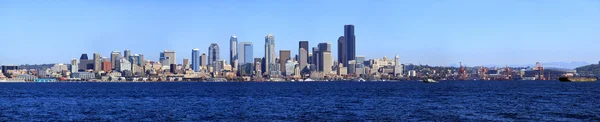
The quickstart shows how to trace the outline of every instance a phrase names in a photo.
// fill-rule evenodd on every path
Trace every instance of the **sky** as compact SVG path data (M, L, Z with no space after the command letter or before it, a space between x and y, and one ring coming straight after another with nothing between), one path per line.
M104 57L110 57L110 52L128 49L134 54L144 54L146 59L157 61L162 50L176 50L177 63L181 63L184 58L189 58L194 47L206 53L211 42L220 45L221 60L229 60L229 37L235 34L240 42L252 42L254 46L254 57L264 57L264 37L270 33L275 36L276 50L291 50L293 55L298 53L298 40L309 40L309 47L314 47L319 43L327 42L331 43L334 59L337 59L337 38L343 35L344 24L355 24L356 46L356 54L370 58L393 57L398 54L402 63L437 65L452 65L461 62L474 65L493 64L535 64L535 62L562 62L581 61L593 63L600 61L600 50L596 47L600 42L600 1L596 0L294 0L132 0L0 0L0 64L23 64L66 63L84 53L90 55L96 51Z

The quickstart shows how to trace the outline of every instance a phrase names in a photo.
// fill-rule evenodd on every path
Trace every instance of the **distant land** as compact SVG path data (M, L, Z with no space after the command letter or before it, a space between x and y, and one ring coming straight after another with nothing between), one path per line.
M539 62L543 65L542 66L549 68L568 69L573 69L584 66L590 65L591 64L586 62L580 61L575 61L571 62ZM510 64L507 66L512 67L534 67L536 62L532 62L531 64ZM505 65L495 64L488 64L483 66L487 67L505 67ZM474 66L482 66L480 65L471 65L467 63L463 62L463 66L473 67ZM457 67L459 67L459 64L458 63L450 65L450 66Z

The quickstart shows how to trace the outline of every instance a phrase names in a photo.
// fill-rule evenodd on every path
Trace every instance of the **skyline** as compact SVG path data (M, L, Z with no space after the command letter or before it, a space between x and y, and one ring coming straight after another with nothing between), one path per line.
M184 58L191 58L191 49L199 48L201 53L208 53L208 46L212 43L217 43L221 47L219 57L229 57L229 38L236 35L240 42L250 42L256 45L264 45L264 36L271 33L276 37L275 55L279 55L279 50L291 50L291 55L298 55L298 41L309 40L308 48L316 47L318 43L331 43L332 57L337 61L337 39L344 34L343 24L355 24L356 46L356 55L371 59L386 56L391 59L397 52L402 63L437 65L447 66L460 62L477 65L488 64L533 64L537 62L560 62L583 61L595 64L599 59L594 57L600 51L581 47L594 44L600 37L597 33L600 28L600 11L600 1L466 1L380 1L376 2L360 1L313 1L292 3L279 1L216 1L179 1L173 2L151 1L65 1L40 2L18 1L0 1L0 15L9 18L0 20L0 35L0 39L3 44L17 46L3 46L0 55L0 64L25 64L66 63L84 53L91 55L95 52L100 53L102 57L110 57L111 51L131 50L132 54L144 54L147 60L158 61L159 54L163 49L178 52L176 62L181 63ZM265 53L262 48L255 48L253 57L263 57ZM356 10L337 10L346 4L348 8L356 7ZM270 5L270 11L263 8ZM34 55L37 60L30 60ZM229 62L228 58L220 58Z

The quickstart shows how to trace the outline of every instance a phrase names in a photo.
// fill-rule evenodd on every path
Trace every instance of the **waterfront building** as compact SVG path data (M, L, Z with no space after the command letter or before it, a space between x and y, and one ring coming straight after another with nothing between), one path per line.
M400 63L398 54L396 54L394 61L395 62L394 65L394 75L397 76L402 76L403 72L403 69L401 63Z
M356 61L354 60L350 60L349 59L348 64L347 70L348 70L347 74L355 74L356 68Z
M254 61L253 52L253 44L250 42L239 42L238 46L237 47L237 62L238 68L237 66L240 75L247 76L252 74Z
M96 77L94 73L84 72L73 72L75 73L71 73L71 78L75 78L84 80L95 79Z
M364 63L366 59L365 56L356 56L355 74L359 75L359 76L366 73L365 67L366 67Z
M240 60L238 58L237 48L238 50L238 40L236 36L231 36L230 39L230 64L233 66L237 67L238 66L235 66L239 64L234 64L235 59L236 60Z
M294 76L292 75L296 74L296 68L298 64L297 61L294 61L290 59L288 59L285 64L285 70L281 70L286 72L282 73L286 76Z
M322 55L322 59L319 61L323 63L322 64L320 68L321 71L327 74L331 73L333 64L332 65L333 60L332 57L333 59L331 52L322 52L321 55Z
M276 57L275 46L275 37L271 34L267 34L269 35L265 36L265 69L269 71L269 73L275 69L279 69L277 68L271 68L271 66L273 66L280 67L278 66L273 64L277 63L275 61Z
M299 49L298 54L299 52L298 58L298 62L300 67L299 67L301 71L301 72L305 70L305 69L308 65L308 56L309 58L308 50L309 52L308 45L308 41L300 41L299 44Z
M111 57L110 61L112 66L110 66L114 68L116 67L115 65L118 60L118 59L121 55L121 52L117 51L113 51L112 50L111 55L110 59Z
M118 61L116 65L117 67L118 65L117 70L121 72L126 71L131 71L132 69L132 64L127 60L123 57L120 57L119 59L119 63Z
M192 60L191 67L194 72L200 72L200 53L198 48L194 48L193 50L192 48L192 57L191 55Z
M79 68L78 67L79 63L78 65L78 60L75 58L71 60L71 66L70 71L71 73L76 72L78 72Z

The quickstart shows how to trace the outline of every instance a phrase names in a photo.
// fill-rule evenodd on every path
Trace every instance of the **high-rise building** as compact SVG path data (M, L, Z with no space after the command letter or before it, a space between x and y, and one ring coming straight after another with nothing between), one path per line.
M131 56L131 51L127 49L125 50L124 51L124 57L123 55L124 59L129 60L129 56Z
M112 50L111 55L110 59L111 57L110 61L112 65L113 68L115 68L115 65L118 60L119 59L117 58L121 56L121 52L117 51L113 51Z
M332 65L333 67L332 61L333 63L333 58L331 53L330 51L328 52L323 52L321 53L322 57L321 61L320 59L321 64L322 64L320 68L321 68L320 70L325 73L330 73L332 70Z
M102 69L104 72L108 72L107 73L112 71L112 65L110 61L111 60L104 60L102 63Z
M211 65L218 61L220 60L220 53L219 49L220 50L218 45L219 44L213 43L209 46L208 50L209 54L208 52L208 66L210 67L215 65Z
M253 66L254 62L253 51L253 44L250 42L239 42L238 46L237 47L237 56L238 64L237 64L239 69L238 70L240 74L246 76L251 75L254 68Z
M270 68L270 66L275 64L276 55L275 48L275 37L271 34L267 34L269 35L265 36L265 69L269 71L269 72L272 71L273 68Z
M402 76L403 74L403 68L401 63L400 63L398 54L397 53L394 59L394 63L395 61L394 66L394 75L397 76Z
M312 55L311 61L310 61L312 65L311 70L312 71L319 71L320 63L319 65L320 56L320 52L318 47L313 47L312 50L313 50Z
M231 36L230 39L230 63L232 66L237 65L239 64L236 64L232 63L236 60L238 60L238 55L237 51L238 47L237 48L238 44L238 40L236 36Z
M328 61L326 61L326 58L330 58L332 57L328 57L323 54L327 52L328 52L330 56L331 54L331 44L329 43L319 43L318 46L318 51L315 53L318 53L316 57L317 57L316 64L318 64L317 67L318 71L329 73L326 71L325 71L327 67L331 71L332 61L331 59L328 59ZM328 66L325 66L326 65Z
M202 67L206 68L207 63L208 65L207 57L206 53L202 53L202 55L200 57L200 65L199 63L200 67Z
M366 61L366 60L365 56L356 56L356 66L355 64L356 74L358 75L365 74L367 73L365 67L366 69L366 66L364 62Z
M340 36L338 39L338 57L337 62L341 63L345 65L344 63L346 59L345 47L346 46L344 42L345 40L344 36ZM337 63L336 66L337 68Z
M308 45L308 41L300 41L299 44L299 49L298 54L299 52L298 59L298 63L300 67L301 72L302 71L307 67L308 63L308 50L309 52Z
M132 69L132 65L128 60L123 57L119 57L117 64L118 67L116 69L122 73L125 71L131 71Z
M99 53L94 53L93 56L94 71L101 71L102 69L101 58Z
M176 56L175 51L163 50L165 51L161 52L161 56L160 54L162 60L168 60L164 62L168 62L167 64L163 64L163 66L170 66L170 64L176 64ZM163 63L162 61L161 63Z
M143 55L137 54L132 54L134 55L130 55L128 61L133 65L143 66Z
M200 60L199 62L200 58L200 53L198 48L194 48L196 49L192 49L192 62L191 67L194 72L199 72L200 70Z
M70 72L75 73L73 72L78 72L79 68L78 67L79 63L78 65L78 60L75 58L71 60L71 67Z
M183 67L184 71L190 68L190 62L189 58L184 58L183 61Z
M344 64L348 64L348 61L351 60L355 60L356 56L356 49L354 25L345 25L344 28L344 43L345 47L344 49L344 53L346 53L346 57L347 59ZM351 68L348 68L348 74L353 74L356 72L351 71L350 72Z
M240 65L248 63L253 63L253 60L254 58L252 54L253 54L253 44L250 42L239 42L237 48L237 59L239 64L237 65Z
M280 56L279 55L280 72L281 70L282 74L287 74L285 73L287 70L286 66L288 62L286 62L290 59L291 51L289 50L280 50L279 54Z
M88 55L84 53L84 54L81 55L78 68L79 68L78 71L82 71L93 70L94 68L94 62L93 60L89 60Z

